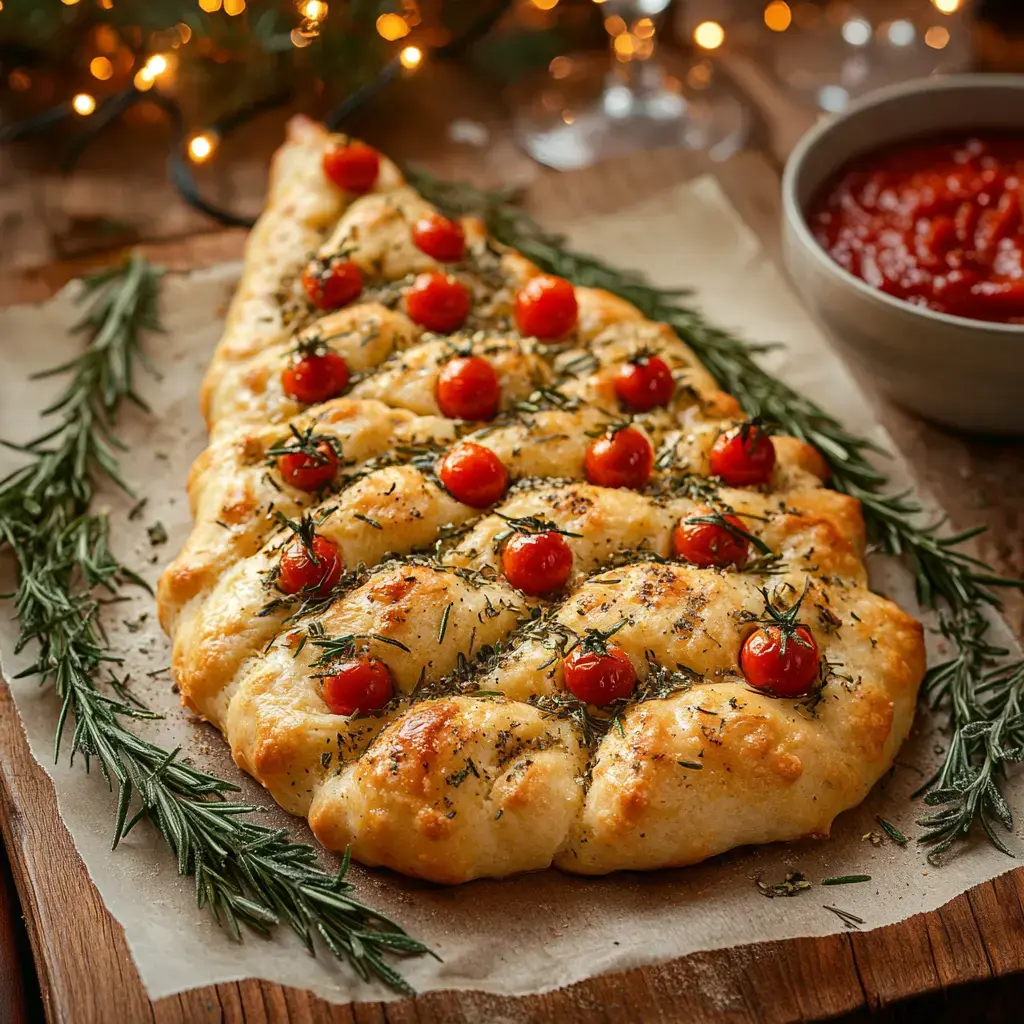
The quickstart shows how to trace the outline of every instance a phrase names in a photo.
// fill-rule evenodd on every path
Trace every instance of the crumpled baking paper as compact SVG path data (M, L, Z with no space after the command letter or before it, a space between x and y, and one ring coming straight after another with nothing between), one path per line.
M924 710L894 769L861 807L839 817L831 839L740 850L688 869L587 879L549 871L505 881L482 881L447 889L353 866L358 893L429 944L442 959L410 958L401 965L416 990L475 989L510 995L542 992L596 975L708 949L841 931L844 924L822 904L835 904L876 928L940 906L965 890L1009 870L1015 863L984 841L976 841L939 869L928 864L920 847L864 838L879 831L878 814L914 837L921 804L908 798L937 760L945 739ZM311 958L283 925L270 941L252 935L236 944L195 906L191 879L179 879L170 855L152 829L142 824L111 854L114 801L98 773L52 760L56 700L31 679L12 680L30 658L12 655L17 632L10 604L0 605L0 655L33 752L54 782L63 818L108 909L122 925L143 981L153 999L198 986L253 977L305 988L336 1002L394 997L381 983L364 983L325 953ZM711 319L754 340L787 342L765 358L771 369L836 413L849 427L891 447L858 387L712 179L707 178L566 229L576 247L605 254L620 265L643 270L660 284L694 286L697 302ZM206 444L196 396L240 268L226 265L164 280L162 299L167 334L150 336L146 347L160 376L140 378L152 414L128 410L121 420L125 473L148 502L134 521L126 516L132 502L112 492L103 502L112 510L115 548L153 584L191 528L184 487L189 464ZM267 821L287 824L297 838L310 838L303 823L285 815L232 763L219 734L181 710L168 672L169 649L148 594L130 590L131 600L106 609L113 647L125 657L133 691L167 717L139 727L169 747L179 745L197 764L238 781L245 798L268 806ZM25 383L30 373L66 360L76 343L66 332L76 316L73 285L43 306L12 308L0 313L5 372L0 377L0 437L24 440L38 432L37 412L59 385L53 380ZM776 883L794 869L816 882L827 876L869 874L873 881L839 888L814 888L791 899L765 899L754 878ZM898 566L877 558L872 565L873 585L915 612L910 576ZM888 465L896 490L908 483L907 469L898 459ZM1009 629L999 620L992 639L1015 645ZM1008 785L1011 807L1021 809L1021 784ZM0 568L0 592L7 590L12 566ZM16 457L0 453L0 476Z

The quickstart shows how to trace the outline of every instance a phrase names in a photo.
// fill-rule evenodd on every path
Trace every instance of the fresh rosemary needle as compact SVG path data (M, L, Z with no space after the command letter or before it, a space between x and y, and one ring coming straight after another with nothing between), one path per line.
M452 215L479 215L496 241L515 248L544 269L581 285L605 289L633 303L647 318L668 323L693 350L726 391L735 396L749 416L758 417L815 446L829 462L831 486L860 500L870 541L877 550L902 557L913 573L920 604L940 611L941 630L955 652L949 660L928 670L922 691L934 708L948 712L952 736L942 767L924 788L926 804L943 808L918 820L925 830L917 841L930 847L932 857L948 849L978 822L998 849L1010 853L994 826L1012 829L1012 816L999 788L1008 762L1024 760L1024 662L1006 664L1009 652L989 642L984 606L1001 607L996 587L1024 587L1022 581L1004 578L963 548L964 543L983 531L982 527L950 535L944 519L928 520L920 503L910 493L892 493L887 477L870 458L885 454L869 440L847 431L835 418L762 368L757 358L773 346L751 343L710 325L699 312L683 303L686 292L656 288L638 273L616 269L597 258L570 250L563 237L544 230L513 202L509 193L479 190L465 184L446 182L413 170L409 179L425 197Z
M114 417L125 400L143 405L133 386L133 370L142 359L142 334L159 330L156 299L162 272L135 254L123 266L85 279L81 296L87 310L75 329L89 338L83 353L47 374L69 377L62 394L43 412L57 424L26 445L3 444L23 454L23 464L0 481L0 552L7 548L17 560L18 584L13 598L20 629L19 651L35 641L39 655L22 674L52 685L62 702L55 738L55 756L72 721L69 757L80 755L86 767L94 760L117 793L113 848L142 818L151 821L177 860L179 873L195 878L196 896L237 939L241 924L265 933L281 922L293 928L312 953L316 935L364 979L374 975L405 994L412 990L386 956L393 953L420 954L429 951L390 920L354 898L347 855L336 875L320 870L313 847L293 841L285 830L257 824L249 815L262 809L225 798L238 787L228 781L196 770L179 759L179 751L165 749L131 732L126 722L159 717L138 702L113 672L118 660L108 649L99 617L102 593L114 594L124 582L143 582L110 551L108 518L88 511L97 485L104 476L129 492L118 465ZM100 689L103 675L110 689Z

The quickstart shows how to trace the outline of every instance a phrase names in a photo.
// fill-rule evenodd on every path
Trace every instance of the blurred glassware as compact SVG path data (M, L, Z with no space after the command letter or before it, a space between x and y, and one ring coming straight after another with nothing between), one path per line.
M826 111L842 110L854 96L890 84L931 74L963 70L970 66L970 0L793 0L763 0L762 7L765 40L776 75L805 101Z
M596 0L610 41L610 57L600 54L574 54L553 58L545 72L509 89L518 141L535 160L561 171L584 167L607 157L653 148L678 147L706 152L712 159L723 160L741 148L750 131L750 111L720 75L708 55L726 42L726 31L716 21L703 22L695 28L693 57L667 53L656 38L672 0Z

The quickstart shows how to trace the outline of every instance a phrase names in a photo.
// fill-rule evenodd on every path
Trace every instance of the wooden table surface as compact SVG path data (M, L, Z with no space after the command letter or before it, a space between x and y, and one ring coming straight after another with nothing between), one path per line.
M119 926L106 912L59 818L51 783L29 755L7 688L0 682L0 824L16 895L0 862L0 1022L48 1020L84 1024L202 1022L390 1022L394 1024L476 1022L782 1022L830 1018L888 1020L1019 1021L1024 972L1024 868L965 893L940 910L882 929L707 953L585 982L544 996L513 999L470 993L437 993L395 1003L334 1007L304 992L260 981L214 986L151 1003L143 991ZM70 184L61 184L48 167L53 154L0 150L0 249L8 272L0 281L0 304L43 299L70 277L114 255L108 240L144 242L149 255L176 269L238 256L245 234L217 229L177 201L163 175L159 125L134 125L90 156ZM567 176L540 170L515 148L501 103L451 69L431 69L430 89L410 90L386 110L401 113L367 122L361 134L400 158L413 159L442 174L488 183L528 183L527 204L541 219L549 209L581 215L621 206L639 194L653 194L710 167L692 155L669 150L628 158ZM1024 573L1024 476L1021 443L958 437L927 425L877 399L878 416L960 529L983 523L991 528L978 544L979 553L1007 574ZM726 66L761 116L750 150L713 170L736 205L773 253L778 245L778 167L811 116L789 102L751 60L733 57ZM209 177L210 194L258 206L267 153L281 133L273 116L253 127ZM488 147L477 150L445 142L435 111L450 110L488 126ZM1020 630L1021 602L1009 606L1011 622ZM155 134L154 145L139 145L139 132ZM111 159L110 152L131 153L131 160Z

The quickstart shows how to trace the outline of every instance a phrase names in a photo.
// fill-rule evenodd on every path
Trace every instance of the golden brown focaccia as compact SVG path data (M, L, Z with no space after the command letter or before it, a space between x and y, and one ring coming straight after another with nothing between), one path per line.
M243 275L201 394L212 442L193 467L188 488L196 528L158 585L161 621L173 638L173 670L185 703L225 733L235 759L329 847L415 876L450 883L554 866L579 873L686 865L742 844L827 835L835 815L859 802L890 765L909 729L925 663L920 625L867 587L859 504L824 487L825 463L813 447L750 424L678 336L612 295L548 277L518 254L491 244L479 222L447 222L376 152L299 117L274 161L269 202L249 241Z

